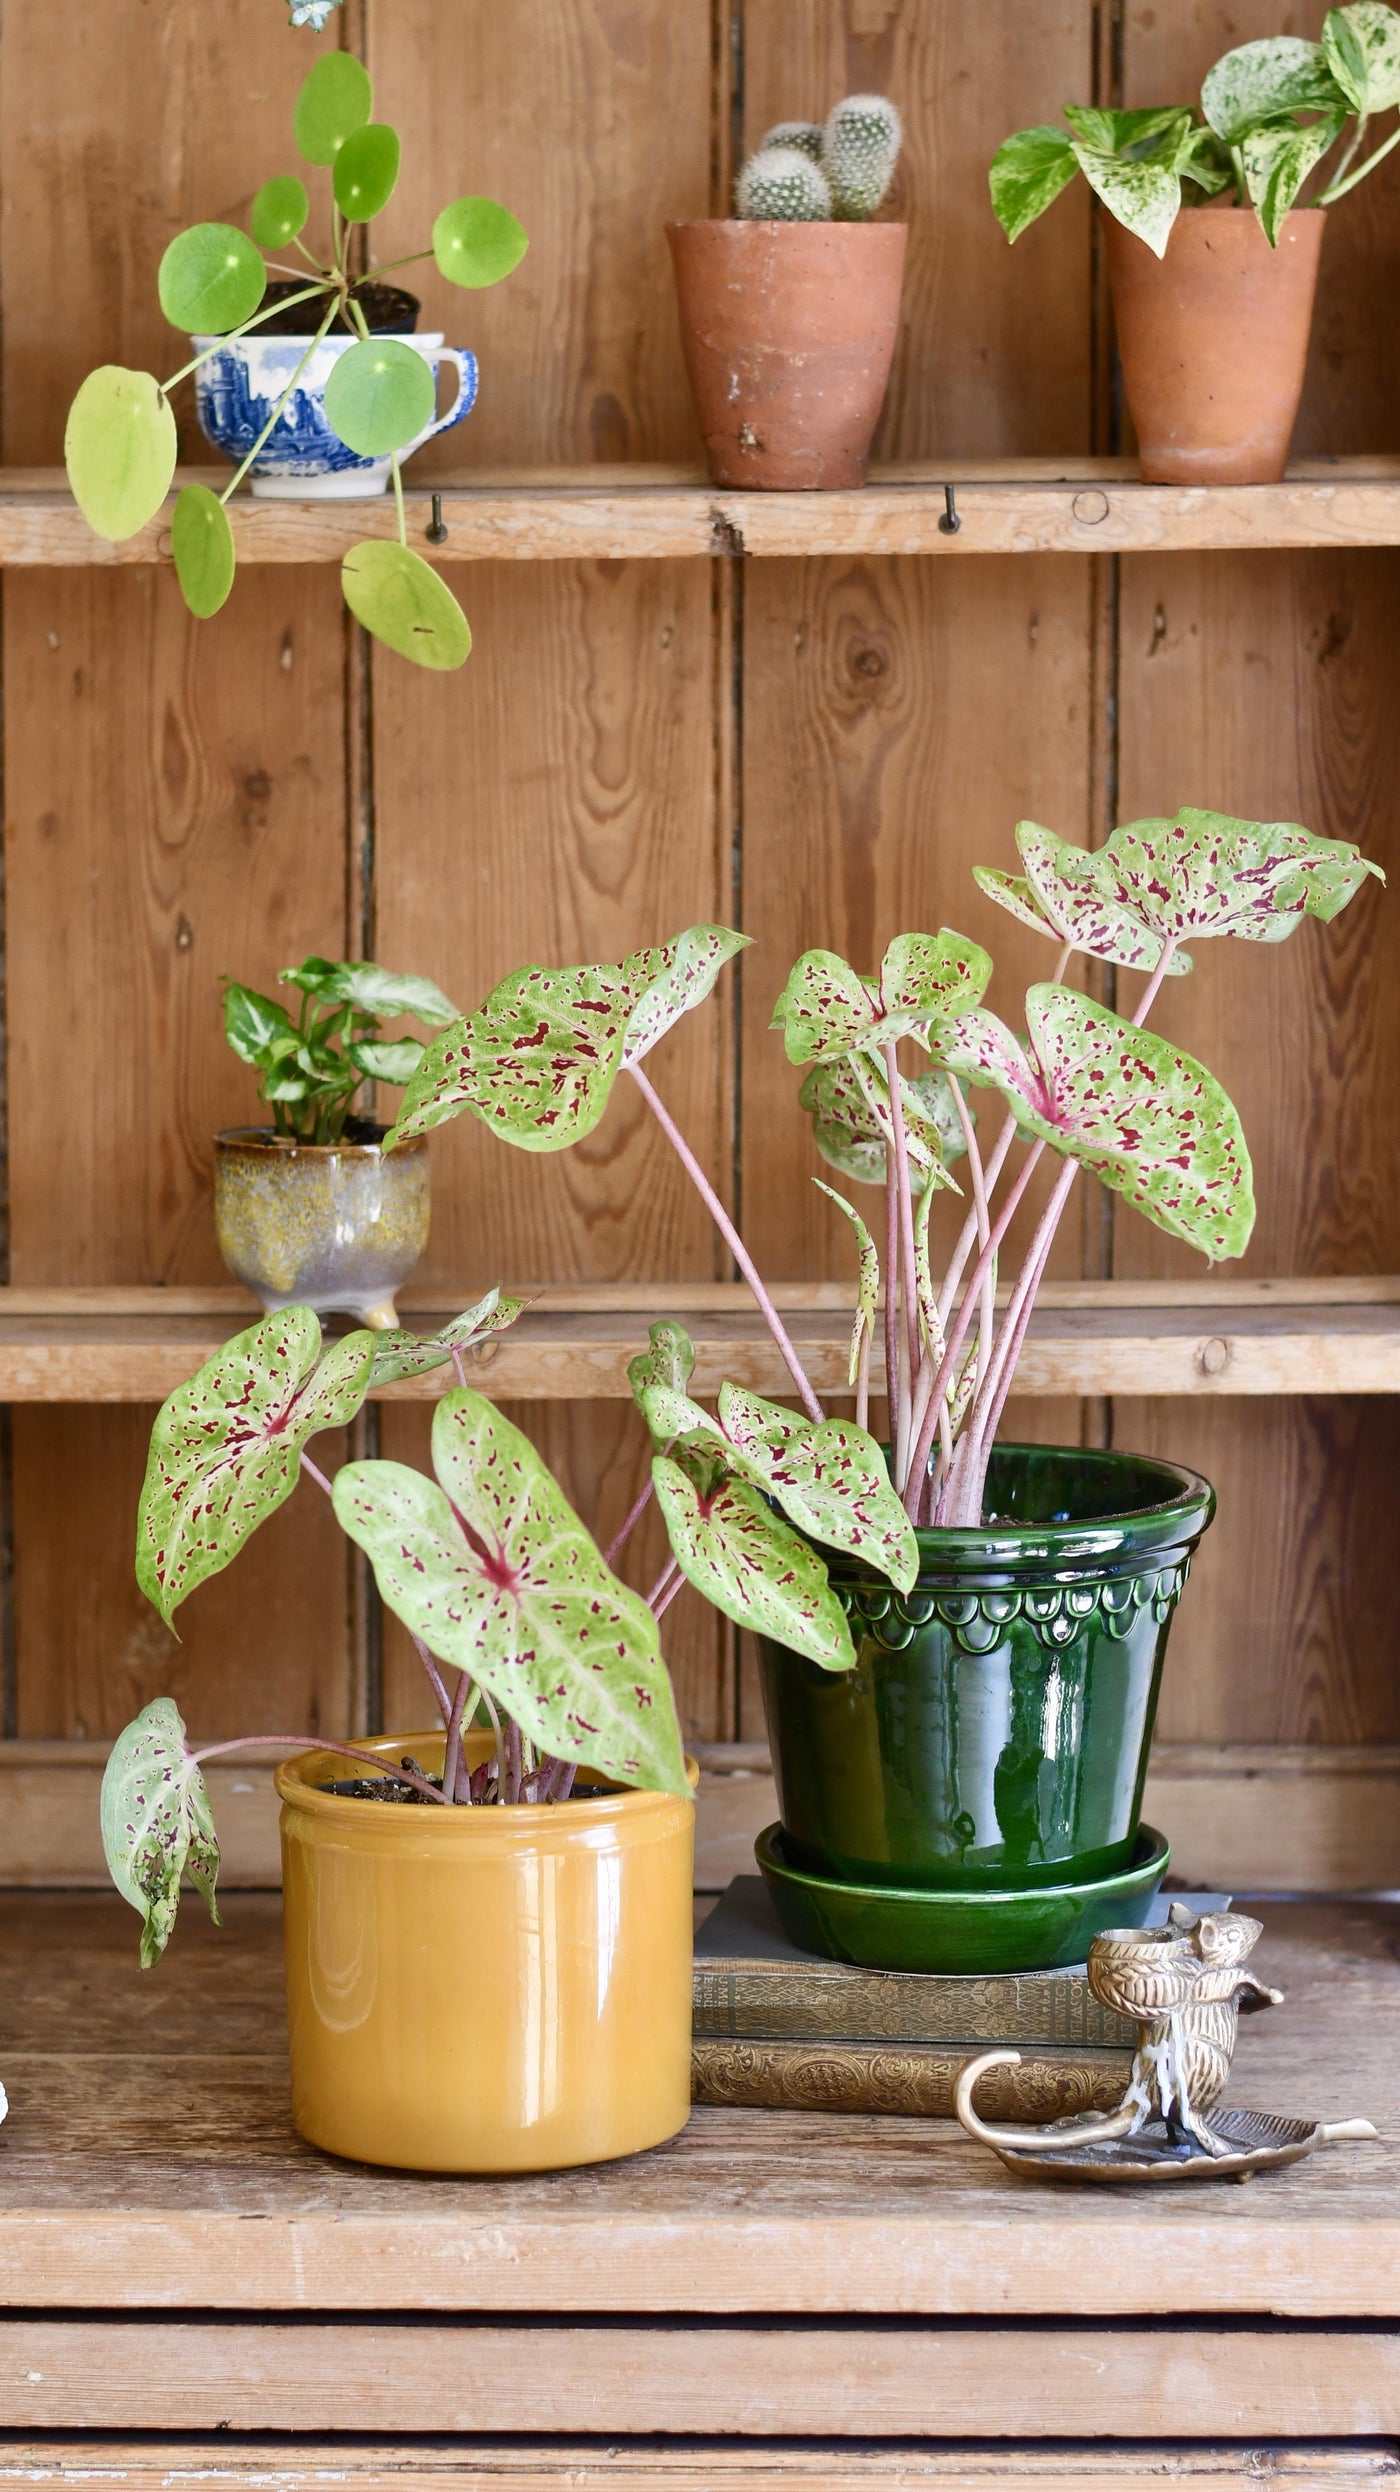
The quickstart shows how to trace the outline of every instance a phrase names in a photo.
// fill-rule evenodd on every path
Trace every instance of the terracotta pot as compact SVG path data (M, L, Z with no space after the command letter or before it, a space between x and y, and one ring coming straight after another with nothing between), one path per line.
M216 1136L215 1209L220 1251L233 1275L260 1298L266 1312L301 1303L320 1313L344 1310L375 1330L397 1326L394 1292L412 1272L428 1241L430 1209L428 1145L424 1138L408 1142L386 1156L377 1141L316 1145L288 1142L266 1128L233 1129Z
M619 1788L583 1774L597 1788L562 1805L394 1806L315 1787L357 1770L325 1752L302 1755L278 1768L293 2118L309 2143L354 2160L403 2168L463 2172L539 2171L622 2157L665 2141L686 2125L690 2102L693 1804L668 1794ZM395 1758L408 1751L432 1773L442 1769L442 1731L359 1743ZM492 1738L471 1733L465 1745L473 1763L491 1751Z
M1138 437L1141 475L1145 481L1176 484L1267 483L1282 479L1303 382L1325 211L1310 208L1286 215L1277 247L1272 250L1252 209L1211 207L1180 211L1162 261L1110 216L1103 220L1115 321L1127 399Z
M886 392L898 325L907 229L898 223L794 223L748 220L701 220L668 225L686 363L714 483L739 487L803 490L858 486L864 482L870 443Z

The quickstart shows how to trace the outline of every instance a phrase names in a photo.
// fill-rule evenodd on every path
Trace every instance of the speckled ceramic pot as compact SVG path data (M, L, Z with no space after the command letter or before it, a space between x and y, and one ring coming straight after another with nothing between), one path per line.
M430 1213L429 1161L426 1140L410 1141L386 1156L378 1139L319 1146L287 1142L266 1129L229 1130L216 1138L215 1210L220 1248L229 1269L271 1312L294 1303L322 1312L348 1312L373 1329L388 1329L398 1324L393 1294L415 1267L428 1241Z

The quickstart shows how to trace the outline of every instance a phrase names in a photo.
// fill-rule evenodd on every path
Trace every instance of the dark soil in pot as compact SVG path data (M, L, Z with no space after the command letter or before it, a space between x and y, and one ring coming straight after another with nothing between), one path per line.
M1045 1887L1117 1874L1132 1858L1168 1630L1194 1547L1213 1514L1214 1495L1205 1481L1173 1464L1071 1448L999 1446L991 1462L987 1505L997 1520L979 1531L920 1531L921 1573L904 1597L873 1572L831 1555L830 1574L850 1618L858 1656L854 1672L830 1673L768 1641L761 1644L763 1683L787 1858L829 1877L890 1887L963 1891Z
M365 282L351 289L372 334L410 334L414 332L421 303L407 290L380 283ZM312 335L319 324L316 303L301 300L260 323L255 335L300 337ZM289 303L289 298L306 293L304 281L296 278L269 282L263 297L263 305ZM354 324L341 311L327 334L333 337L343 332L359 336Z

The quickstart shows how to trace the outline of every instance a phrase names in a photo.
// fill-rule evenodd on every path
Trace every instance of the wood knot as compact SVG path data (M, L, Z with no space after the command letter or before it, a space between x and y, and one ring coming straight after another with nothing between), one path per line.
M1229 1367L1232 1357L1231 1345L1225 1338L1215 1336L1202 1343L1196 1355L1195 1365L1199 1374L1209 1377L1221 1376Z

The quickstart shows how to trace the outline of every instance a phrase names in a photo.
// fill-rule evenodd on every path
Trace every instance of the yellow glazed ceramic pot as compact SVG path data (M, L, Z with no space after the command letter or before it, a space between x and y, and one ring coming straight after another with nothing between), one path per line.
M398 1806L340 1795L314 1787L353 1770L332 1755L310 1752L278 1768L294 2119L309 2143L360 2162L448 2172L537 2171L617 2158L666 2141L686 2124L690 2101L693 1803L609 1785L560 1805ZM360 1743L394 1759L408 1751L432 1773L441 1770L442 1732ZM490 1737L472 1733L466 1745L473 1763L492 1751Z
M397 1325L394 1293L412 1271L427 1244L430 1210L428 1144L422 1137L384 1155L378 1141L311 1145L282 1140L269 1130L255 1128L226 1131L216 1137L215 1206L220 1252L235 1277L257 1295L268 1313L294 1303L322 1312L345 1311L375 1329Z

